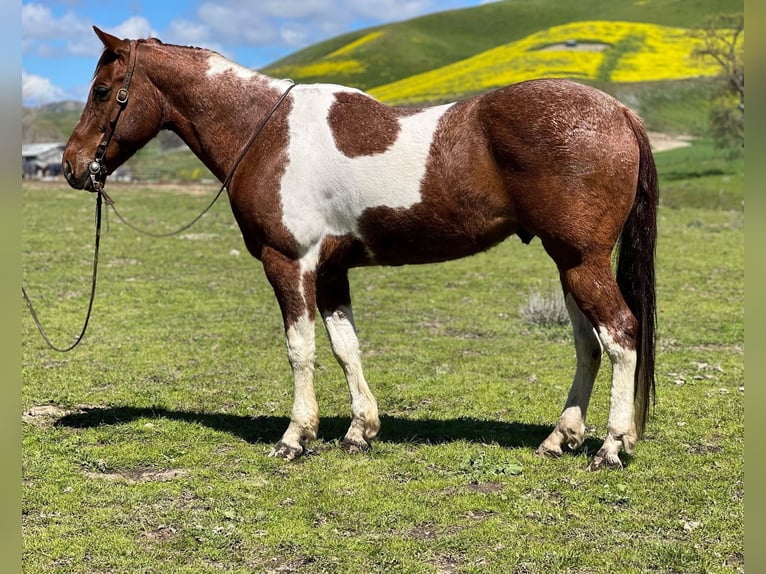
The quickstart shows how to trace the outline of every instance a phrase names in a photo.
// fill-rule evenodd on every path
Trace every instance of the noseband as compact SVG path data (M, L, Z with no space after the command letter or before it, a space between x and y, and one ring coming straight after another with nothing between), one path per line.
M136 62L137 56L137 40L131 40L127 71L122 86L117 92L115 98L117 105L109 121L103 136L102 140L97 147L94 160L88 166L88 170L90 175L92 186L92 191L96 192L104 196L108 204L111 202L110 198L105 194L104 189L107 173L107 169L105 163L105 157L107 148L114 134L117 123L120 116L127 104L129 96L129 88Z

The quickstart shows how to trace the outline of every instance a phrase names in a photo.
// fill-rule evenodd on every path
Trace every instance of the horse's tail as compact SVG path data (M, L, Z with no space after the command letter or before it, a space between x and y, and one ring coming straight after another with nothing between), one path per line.
M620 236L616 275L618 285L625 301L637 320L638 330L636 337L637 364L634 378L635 424L639 438L643 435L649 409L649 404L655 400L655 347L656 325L655 276L655 255L657 231L656 219L659 193L656 168L647 134L640 119L631 110L626 110L626 115L639 145L639 170L636 194L632 208Z

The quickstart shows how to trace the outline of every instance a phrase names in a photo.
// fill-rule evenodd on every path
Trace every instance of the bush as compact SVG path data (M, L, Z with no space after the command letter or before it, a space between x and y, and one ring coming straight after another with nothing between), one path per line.
M569 317L562 293L559 291L550 291L546 294L542 294L536 290L530 292L529 298L525 304L520 307L519 311L522 319L528 323L543 327L566 325L569 321Z

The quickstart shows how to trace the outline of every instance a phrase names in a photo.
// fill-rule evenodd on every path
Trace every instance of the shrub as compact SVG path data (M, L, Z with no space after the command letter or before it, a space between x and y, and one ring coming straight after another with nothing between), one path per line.
M543 295L539 291L535 290L530 292L529 298L525 304L520 307L519 311L522 319L528 323L543 327L566 325L569 321L569 317L564 300L563 296L560 291L550 291Z

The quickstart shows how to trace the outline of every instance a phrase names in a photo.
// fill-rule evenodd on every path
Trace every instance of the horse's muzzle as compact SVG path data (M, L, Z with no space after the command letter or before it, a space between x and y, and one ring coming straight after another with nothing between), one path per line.
M75 189L83 189L91 191L92 182L88 171L84 170L81 176L76 175L72 166L68 160L62 160L63 173L65 178L70 186Z

